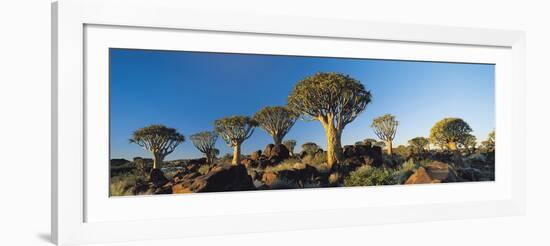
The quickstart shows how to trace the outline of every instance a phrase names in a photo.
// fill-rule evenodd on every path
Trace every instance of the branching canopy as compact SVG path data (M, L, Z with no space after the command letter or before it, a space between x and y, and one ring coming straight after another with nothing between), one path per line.
M472 130L468 124L463 120L459 118L445 118L438 122L431 128L430 133L430 141L434 144L441 146L445 146L448 144L452 143L456 144L464 142L465 138L469 135Z
M486 150L490 151L494 151L495 149L495 130L492 130L488 135L488 136L487 140L483 141L482 144L485 148Z
M233 147L241 144L245 140L249 138L253 133L255 127L259 125L256 121L249 117L245 116L234 116L230 117L219 119L214 122L215 130L224 140L228 146Z
M414 150L418 151L422 151L426 149L429 145L429 139L424 137L416 137L409 140L408 143Z
M396 130L398 125L398 121L395 120L395 116L394 116L390 114L386 114L374 119L371 125L375 133L381 140L387 141L391 141L395 138Z
M289 131L295 123L297 118L298 118L298 114L291 110L286 107L278 106L274 106L272 107L266 107L262 109L255 114L253 118L258 122L260 127L270 135L273 137L275 144L281 144L281 142L284 137Z
M146 127L138 129L132 134L132 138L129 139L130 143L134 143L151 152L155 155L158 155L162 159L166 156L173 152L178 145L185 141L185 137L181 134L177 132L175 128L169 128L163 125L151 125Z
M349 123L353 121L366 107L371 100L371 94L359 81L352 78L350 76L336 73L318 73L302 80L297 83L288 98L288 104L291 109L301 114L306 119L310 119L319 120L324 126L330 124L340 131Z
M218 138L218 136L215 132L207 131L203 131L190 136L190 138L194 146L201 152L206 155L207 158L209 162L211 161L212 151Z

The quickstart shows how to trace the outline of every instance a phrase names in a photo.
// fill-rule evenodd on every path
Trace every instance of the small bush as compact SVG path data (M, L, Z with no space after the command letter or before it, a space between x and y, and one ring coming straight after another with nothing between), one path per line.
M210 169L210 166L208 165L201 165L198 170L198 172L202 175L204 175L208 173Z
M296 165L301 164L300 160L299 160L295 158L290 158L285 160L279 164L275 166L272 166L266 167L265 171L267 172L268 171L277 172L283 170L287 170L294 169Z
M367 166L363 166L352 172L344 180L344 186L367 186L384 185L388 185L397 184L396 174L385 168L379 168Z

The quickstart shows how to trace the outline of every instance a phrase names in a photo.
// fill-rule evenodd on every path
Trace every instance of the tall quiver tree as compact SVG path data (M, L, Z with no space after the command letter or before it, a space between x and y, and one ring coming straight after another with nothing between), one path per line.
M232 164L236 165L240 164L241 148L241 144L253 134L255 128L258 124L256 121L249 117L245 116L233 116L216 120L214 123L215 129L218 135L222 137L227 145L234 148Z
M390 114L386 114L381 116L374 119L371 125L375 133L380 139L386 143L387 153L391 156L393 152L393 148L392 143L395 136L398 123L399 122L395 120L395 116Z
M203 131L190 136L190 138L194 146L202 153L206 156L206 163L208 164L212 164L215 156L213 156L213 150L215 146L218 136L215 132L209 131Z
M327 163L330 168L342 159L341 135L346 125L352 122L360 113L364 111L367 105L371 100L371 93L367 91L361 82L347 75L335 73L319 73L305 78L297 83L294 87L288 98L288 106L294 111L302 115L305 120L316 120L321 123L325 131L327 143Z
M458 143L463 143L470 134L472 130L468 124L463 120L459 118L444 118L433 126L430 131L430 141L434 144L441 147L447 148L453 152L455 156L455 164L462 165L462 159L457 147Z
M166 156L172 153L178 145L185 141L185 138L182 134L178 133L176 129L167 127L163 125L151 125L146 127L136 130L132 135L131 139L129 139L130 143L134 143L140 146L151 153L153 156L153 169L159 169L162 163Z
M278 106L269 106L262 109L255 114L253 118L259 123L260 128L272 136L275 145L281 144L284 137L289 131L295 123L299 115L286 107Z

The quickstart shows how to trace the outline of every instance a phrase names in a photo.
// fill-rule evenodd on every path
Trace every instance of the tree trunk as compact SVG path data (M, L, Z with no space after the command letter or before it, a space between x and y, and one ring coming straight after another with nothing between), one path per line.
M271 137L273 137L274 143L276 145L280 145L282 142L282 137L277 134L275 134Z
M327 142L327 163L329 167L330 168L341 160L342 151L341 142L341 132L340 132L336 129L329 123L325 129Z
M153 154L153 169L160 169L161 163L162 165L163 157L161 155L154 153Z
M387 150L387 154L390 155L394 154L393 153L392 141L386 141Z
M234 151L232 163L233 165L237 165L240 164L241 147L241 146L240 142L239 144L235 144L234 149Z
M453 152L454 156L455 167L463 166L462 165L463 163L461 154L460 153L457 147L457 146L456 142L449 142L448 145L450 150Z

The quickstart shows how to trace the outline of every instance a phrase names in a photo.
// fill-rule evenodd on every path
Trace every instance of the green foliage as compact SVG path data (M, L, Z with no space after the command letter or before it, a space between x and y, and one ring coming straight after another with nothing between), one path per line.
M430 133L430 141L434 144L443 148L449 147L451 149L456 148L456 144L463 142L472 130L468 124L463 120L459 118L445 118L438 122L431 128Z
M408 143L412 149L413 152L416 153L421 153L425 151L428 148L429 144L429 139L424 137L416 137L409 140Z
M368 166L363 166L350 173L351 174L344 179L344 186L365 186L386 185L390 185L398 183L394 174L389 170L385 168L379 168Z
M371 95L360 81L354 79L347 75L335 73L316 73L315 75L307 77L297 83L288 97L287 103L292 110L301 114L306 119L320 120L323 126L330 124L338 129L342 129L356 118L366 107L371 100Z
M259 125L255 120L247 116L233 116L216 120L214 123L216 133L220 135L224 140L228 146L233 147L241 144L245 140L249 138L253 133L255 127Z
M177 146L185 141L185 137L181 134L177 132L177 130L173 128L169 128L163 125L152 125L139 129L133 132L132 137L129 141L130 143L134 143L140 146L148 151L152 152L155 159L155 161L161 161L168 155L174 151Z
M483 141L482 144L483 148L487 151L490 152L495 151L495 130L492 130L488 135L488 136L487 140Z
M403 145L399 145L395 150L395 153L399 155L405 159L407 159L412 155L413 151L414 150L410 147L407 147Z
M257 112L254 116L254 120L258 122L261 129L262 129L266 132L273 137L274 144L281 144L283 138L290 130L295 123L299 115L295 112L291 110L286 107L278 106L274 106L270 107L266 107Z
M210 169L210 166L208 165L201 165L198 170L198 172L202 175L204 175L208 173Z
M287 170L298 169L303 166L304 166L300 161L299 159L294 158L290 158L285 160L279 164L275 166L270 166L266 167L265 171L268 172L266 171L278 172L282 170Z
M395 138L396 130L398 125L398 121L395 120L395 116L394 116L390 114L386 114L381 116L374 119L371 125L375 133L381 140L386 141L391 141Z

